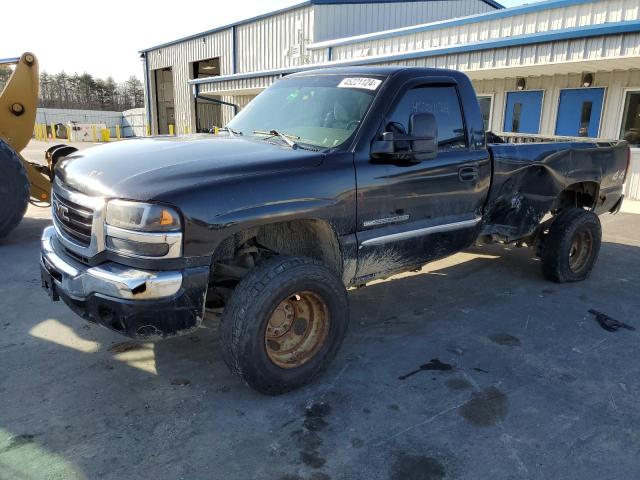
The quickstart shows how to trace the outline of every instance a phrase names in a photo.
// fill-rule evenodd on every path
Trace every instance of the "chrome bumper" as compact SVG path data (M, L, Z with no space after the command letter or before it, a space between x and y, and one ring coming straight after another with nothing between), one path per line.
M57 286L65 295L77 300L83 300L93 294L100 294L118 299L137 300L146 300L166 298L175 295L181 288L183 281L183 274L178 271L147 271L135 269L110 262L105 263L95 267L88 267L68 256L55 251L51 240L56 234L55 228L51 226L44 229L41 241L41 263L43 267L51 275Z

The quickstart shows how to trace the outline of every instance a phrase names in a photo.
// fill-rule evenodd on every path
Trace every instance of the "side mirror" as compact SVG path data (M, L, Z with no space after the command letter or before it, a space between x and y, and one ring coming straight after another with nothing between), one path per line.
M371 146L371 158L378 163L416 163L436 157L438 148L437 137L437 123L434 115L429 113L419 113L411 115L409 122L409 135L387 131L383 133L380 139L374 141Z
M430 113L416 113L411 115L409 123L409 133L412 138L410 141L410 149L417 161L421 161L436 158L438 149L438 139L437 123L434 115Z

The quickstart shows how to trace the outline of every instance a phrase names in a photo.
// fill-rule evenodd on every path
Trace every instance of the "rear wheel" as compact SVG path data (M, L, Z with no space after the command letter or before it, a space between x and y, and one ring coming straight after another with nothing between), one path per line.
M21 221L26 211L29 200L29 181L26 172L19 156L8 144L0 139L0 239L9 234Z
M581 281L589 276L598 257L601 244L601 226L598 216L593 212L578 208L571 208L560 213L550 226L549 231L543 242L542 249L542 268L544 276L548 279L559 283Z
M348 325L348 303L346 291L341 281L328 269L318 261L303 257L276 256L261 263L246 275L235 289L226 307L221 320L220 335L226 362L232 371L242 377L249 386L265 394L277 395L309 383L331 362L340 347Z

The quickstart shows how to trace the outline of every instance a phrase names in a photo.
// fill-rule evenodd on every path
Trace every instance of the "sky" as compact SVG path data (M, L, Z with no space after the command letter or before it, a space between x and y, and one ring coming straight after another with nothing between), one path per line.
M136 74L142 80L143 72L138 50L281 8L301 3L302 0L235 0L231 1L213 0L204 1L200 0L133 0L117 2L93 2L70 0L62 2L34 0L3 0L1 10L4 21L0 30L0 58L16 57L27 50L35 53L40 63L40 70L55 73L63 70L67 73L89 73L95 77L105 78L111 74L118 83ZM529 2L522 0L502 0L504 6L514 6Z

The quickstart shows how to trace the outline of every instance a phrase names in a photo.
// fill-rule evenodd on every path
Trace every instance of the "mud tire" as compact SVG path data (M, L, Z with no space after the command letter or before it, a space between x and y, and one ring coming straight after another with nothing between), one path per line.
M347 330L349 320L348 301L345 287L335 274L320 262L309 258L279 255L260 263L243 278L234 290L222 316L219 331L225 361L233 373L239 375L247 385L259 392L270 395L278 395L300 387L312 381L330 364L340 347ZM285 299L301 291L310 291L319 296L326 306L329 316L329 324L326 337L316 353L305 363L294 368L281 368L270 360L265 343L265 334L269 320L276 307Z
M559 283L583 281L590 275L600 252L602 232L600 221L597 215L590 211L579 208L572 208L560 212L551 225L542 245L542 273L549 280ZM580 239L587 239L582 243L589 243L588 250L584 254L584 259L579 262L578 268L572 267L576 241Z
M0 140L0 239L5 237L20 223L23 218L28 206L30 195L29 191L30 185L26 171L18 154L4 141Z

